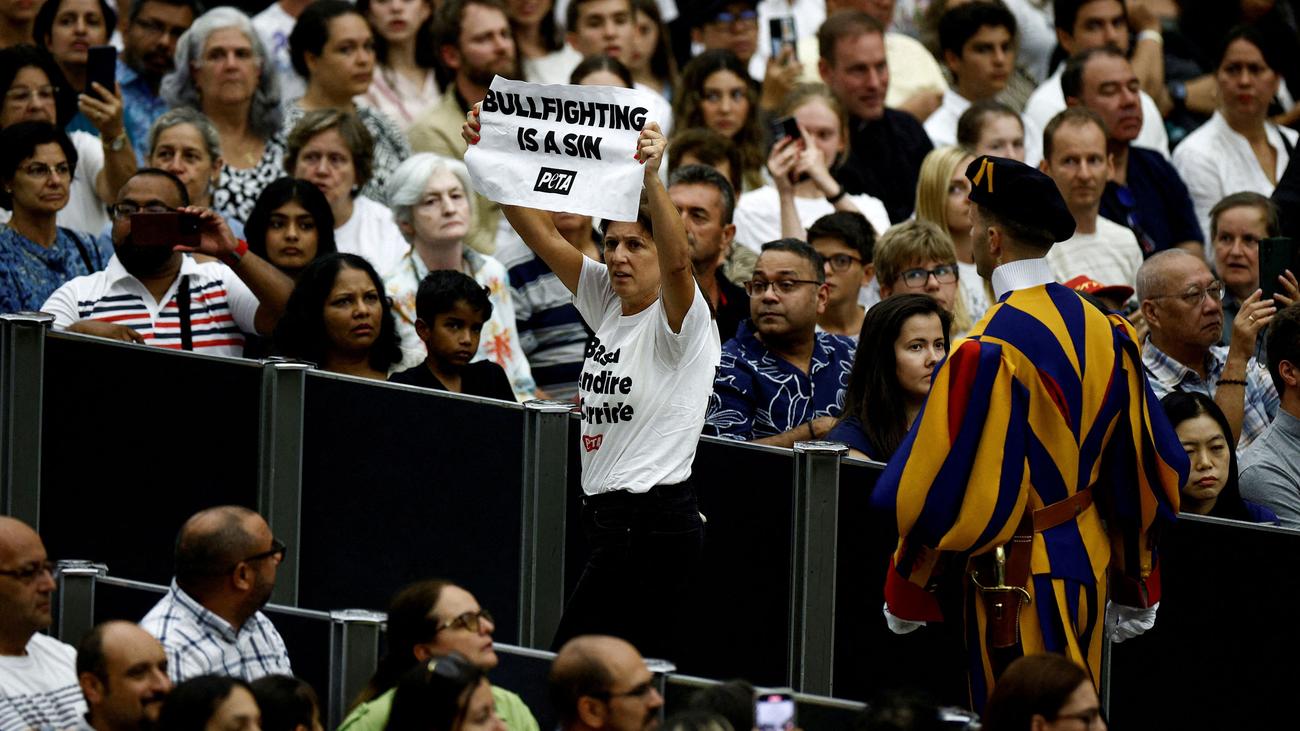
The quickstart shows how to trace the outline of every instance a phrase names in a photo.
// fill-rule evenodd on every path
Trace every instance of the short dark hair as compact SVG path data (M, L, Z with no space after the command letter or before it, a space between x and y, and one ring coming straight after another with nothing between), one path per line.
M818 218L807 230L807 240L810 245L817 239L827 238L839 240L845 245L857 251L866 265L872 262L874 245L876 234L871 224L861 213L854 211L837 211Z
M146 167L139 169L129 177L123 187L132 180L138 177L149 176L165 178L170 181L177 190L182 206L187 206L191 203L187 188L177 175L161 168ZM118 193L120 197L120 189Z
M16 46L0 49L0 97L6 94L12 86L18 74L22 69L30 67L37 68L44 72L51 85L55 88L56 126L63 128L78 111L77 91L70 88L61 70L46 49L28 44L21 44Z
M0 131L0 180L6 184L12 182L22 162L34 155L38 146L48 144L57 144L64 153L70 171L75 171L78 159L77 152L73 144L64 131L46 122L30 121L14 124ZM7 186L0 186L0 205L11 210L13 206L12 194Z
M940 55L950 51L958 57L962 56L965 44L984 27L1002 27L1007 29L1013 41L1017 35L1017 26L1015 18L1006 7L999 2L990 2L982 0L947 9L939 20L938 31Z
M1228 50L1229 46L1239 40L1243 40L1255 46L1259 51L1266 65L1280 76L1286 62L1276 45L1268 39L1258 26L1243 24L1234 27L1227 33L1217 51L1214 68L1221 66Z
M1244 191L1228 195L1216 203L1209 212L1210 234L1211 244L1217 237L1219 215L1228 210L1240 207L1253 207L1258 209L1261 213L1265 223L1267 237L1277 237L1281 235L1281 226L1279 210L1276 204L1269 198L1253 191Z
M420 281L416 296L416 317L431 326L436 316L449 311L459 302L463 301L479 312L486 322L492 316L493 306L488 296L488 290L472 278L462 272L454 270L439 270L430 272Z
M206 10L206 6L199 0L135 0L131 5L129 12L128 19L130 23L134 23L142 9L147 3L156 3L176 7L186 7L190 9L194 18L201 16Z
M714 187L718 192L721 198L723 206L721 223L725 225L732 223L736 202L735 192L730 182L719 172L714 168L707 165L697 164L692 164L678 168L669 175L669 187L677 185L705 185Z
M313 728L313 721L319 717L319 702L317 694L308 682L290 675L267 675L252 681L250 686L261 714L260 728L264 731L293 731L299 726L309 729Z
M284 177L270 183L263 189L245 222L244 235L250 251L265 259L267 258L266 235L272 214L288 202L298 202L315 221L317 242L317 257L337 252L334 232L335 224L332 210L322 192L314 185L304 180L288 177Z
M830 15L817 30L819 57L833 66L835 49L840 41L855 38L862 35L873 34L884 36L885 28L876 18L860 10L843 10Z
M1083 106L1075 106L1066 108L1054 116L1048 123L1043 132L1042 154L1044 159L1050 161L1054 146L1055 133L1063 126L1085 126L1089 124L1094 124L1101 130L1104 140L1109 137L1105 123L1097 113Z
M1278 393L1283 393L1285 386L1280 373L1280 362L1287 361L1300 369L1300 304L1292 304L1278 312L1274 317L1269 327L1266 342L1269 372Z
M104 683L108 684L107 663L103 647L103 638L106 628L112 621L97 624L83 636L77 646L75 670L78 675L90 673Z
M297 159L303 148L316 136L331 129L336 129L351 153L355 177L354 197L370 180L373 173L373 159L374 141L372 135L356 114L341 109L328 108L306 111L288 133L286 141L287 150L284 160L286 171L290 176L294 175ZM319 2L343 2L346 0L319 0Z
M692 154L702 163L715 168L725 161L730 169L729 182L734 192L743 188L743 165L739 150L731 140L720 133L705 127L690 127L674 133L669 142L670 153L668 159L670 177L681 164L682 158Z
M1071 36L1074 36L1074 29L1079 11L1086 5L1101 0L1053 0L1053 12L1055 28ZM1125 4L1124 0L1117 0L1123 7ZM1125 15L1125 21L1127 24L1127 16Z
M251 692L248 682L235 677L215 675L202 675L180 682L169 693L161 711L157 727L159 731L204 731L213 714L237 686Z
M624 82L626 88L633 88L634 82L632 75L627 66L617 59L602 53L586 56L572 71L569 78L569 83L578 86L585 77L599 71L607 71L616 75Z
M55 18L60 10L63 0L46 0L41 6L34 21L32 36L38 46L46 49L47 45L45 38L51 33ZM111 37L117 24L118 14L105 0L97 0L104 22L106 44Z
M403 360L391 303L385 292L385 283L366 258L353 254L335 253L314 259L300 274L274 333L275 346L281 355L318 364L324 364L329 347L323 316L324 305L341 270L346 268L358 270L366 273L378 291L382 311L380 333L370 349L369 363L375 370L385 372Z
M226 574L245 556L256 549L256 539L244 527L245 521L256 512L243 507L230 505L212 508L199 512L186 521L178 533L174 553L176 583L183 590L193 595L216 579ZM220 518L214 530L196 530L193 524L200 516L215 514Z
M297 19L288 38L290 57L293 68L303 79L310 79L310 74L305 58L307 52L317 57L321 54L329 39L329 25L333 19L349 14L356 14L364 20L365 16L352 3L345 0L315 0L304 9Z
M998 214L985 206L971 202L984 222L1002 229L1011 240L1022 245L1046 251L1050 249L1056 240L1052 233L1046 229L1027 225Z
M1127 60L1125 54L1113 45L1106 45L1087 49L1076 54L1067 60L1061 77L1061 85L1063 96L1067 99L1072 98L1081 99L1083 90L1083 78L1086 67L1091 60L1100 56L1116 57Z
M978 145L980 137L988 120L995 117L1009 117L1015 119L1024 133L1024 123L1019 114L1009 106L993 97L973 102L960 116L957 125L957 143L968 151L973 151Z
M509 11L503 0L444 0L433 14L431 27L433 43L433 50L441 65L440 48L448 45L459 48L462 25L465 11L470 5L479 5L498 10L509 20Z
M752 684L745 680L739 679L703 687L694 692L687 701L687 709L712 712L725 718L731 723L733 729L753 729L755 725L754 720L754 706L755 690Z
M565 17L565 28L566 32L574 32L578 19L579 10L582 6L596 0L571 0L566 8ZM629 13L633 10L632 3L628 0Z
M1009 731L1030 728L1033 715L1040 715L1049 720L1055 720L1071 694L1084 682L1089 682L1088 672L1062 655L1050 653L1023 656L1011 663L995 685L984 714L984 730L989 731Z
M451 731L459 726L466 714L470 696L486 677L483 671L460 654L454 652L413 667L398 681L392 702L391 711L385 731Z
M816 280L820 283L825 281L825 261L819 252L805 241L793 238L783 238L765 243L761 246L760 255L769 251L788 252L805 259L812 265Z
M602 697L613 686L615 679L603 661L584 646L569 646L560 654L576 656L573 662L553 663L548 676L548 689L553 708L563 725L568 726L578 719L578 702L583 697Z

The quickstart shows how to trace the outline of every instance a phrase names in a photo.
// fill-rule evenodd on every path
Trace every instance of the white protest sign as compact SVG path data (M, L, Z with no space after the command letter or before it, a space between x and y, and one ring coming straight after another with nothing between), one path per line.
M495 77L480 110L481 139L470 147L464 159L476 191L496 202L622 221L636 221L644 174L643 165L634 158L640 131L651 119L651 110L658 109L650 92L614 87L536 84Z

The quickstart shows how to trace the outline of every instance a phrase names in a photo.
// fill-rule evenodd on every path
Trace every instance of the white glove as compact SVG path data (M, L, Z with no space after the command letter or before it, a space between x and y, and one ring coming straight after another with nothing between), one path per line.
M1107 605L1106 616L1107 635L1113 642L1118 643L1140 635L1152 628L1155 624L1159 602L1148 608L1136 608L1121 604L1115 604L1108 601Z
M889 628L893 633L901 635L910 633L926 625L925 621L914 621L902 619L889 612L887 603L881 608Z

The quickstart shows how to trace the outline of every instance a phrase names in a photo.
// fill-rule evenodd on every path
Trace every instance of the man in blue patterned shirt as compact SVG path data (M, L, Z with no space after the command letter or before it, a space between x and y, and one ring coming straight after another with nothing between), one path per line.
M149 155L148 134L155 120L169 108L159 94L162 77L173 70L177 41L195 20L197 0L138 0L131 5L128 27L123 37L124 51L117 63L117 79L123 96L125 129L141 166Z
M822 437L830 430L841 410L856 347L849 338L816 331L817 316L824 311L828 298L824 261L814 248L797 239L783 239L765 244L746 289L750 296L751 320L741 324L735 338L725 343L707 414L704 433L737 440L788 447L795 443Z

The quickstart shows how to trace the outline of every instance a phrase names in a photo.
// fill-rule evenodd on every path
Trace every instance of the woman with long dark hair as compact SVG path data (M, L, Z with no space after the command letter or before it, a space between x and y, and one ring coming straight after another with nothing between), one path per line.
M457 653L434 658L406 673L398 683L386 731L506 731L507 727L495 711L491 686L482 670Z
M360 99L363 104L387 115L404 131L424 112L439 101L441 94L435 75L436 59L435 45L424 39L432 38L433 3L429 0L358 0L356 7L368 20L372 28L376 60L371 87Z
M249 250L268 261L290 276L296 278L306 266L316 259L336 252L333 215L328 201L316 186L302 179L285 177L273 182L263 190L249 216L244 231Z
M684 68L679 90L674 99L673 110L674 128L680 130L697 127L709 128L732 140L740 151L745 190L757 189L763 185L762 170L766 156L766 135L759 122L758 95L751 82L744 64L730 50L709 50L692 59Z
M1187 484L1181 490L1180 511L1250 522L1277 523L1279 518L1267 508L1244 500L1239 491L1236 443L1226 416L1211 398L1201 393L1174 391L1164 397L1160 403L1192 462Z

